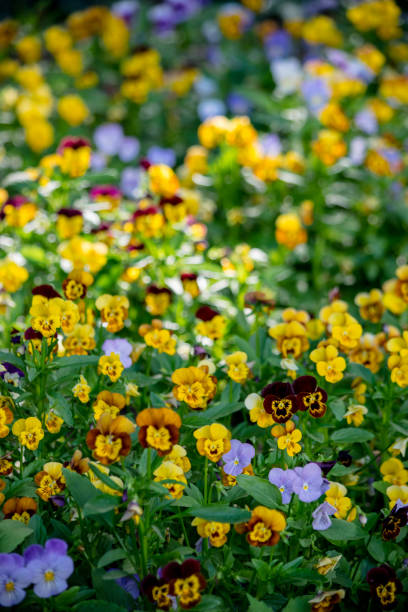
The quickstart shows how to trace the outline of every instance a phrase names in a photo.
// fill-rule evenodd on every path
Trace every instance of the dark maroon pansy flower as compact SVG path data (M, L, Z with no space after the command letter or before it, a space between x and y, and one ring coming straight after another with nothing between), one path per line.
M148 170L152 164L146 158L142 158L139 163L140 163L140 165L144 170Z
M152 574L148 574L142 579L140 586L141 593L145 596L161 610L169 610L172 605L172 601L169 595L169 583L161 577L159 578Z
M182 273L180 276L181 281L193 281L197 279L197 274L193 273Z
M396 539L400 532L401 528L407 525L408 521L408 506L401 505L399 499L392 509L389 515L383 520L382 525L382 538L387 541Z
M42 340L43 336L40 332L35 330L31 327L28 327L24 333L24 339L27 340Z
M26 196L20 195L16 195L7 199L2 206L0 210L0 218L1 220L5 218L5 213L4 211L6 206L11 206L14 208L18 208L25 204L30 202L30 201Z
M32 295L39 295L47 298L48 299L59 297L61 297L61 296L52 286L47 284L43 284L35 287L32 290Z
M338 454L337 461L346 467L350 467L352 463L353 459L349 452L346 450L340 450Z
M72 208L61 208L57 213L57 215L62 216L69 218L71 218L77 216L82 216L82 212L80 210Z
M175 195L175 196L167 198L162 197L160 200L159 204L160 206L164 206L166 204L170 205L175 206L182 203L184 199L179 196Z
M99 197L106 197L121 198L122 194L121 190L117 187L113 185L98 185L100 186L95 186L91 188L90 193L91 199L95 199Z
M97 234L103 232L105 232L109 230L112 224L111 222L103 222L95 228L94 227L91 231L91 234Z
M154 284L151 285L146 288L146 293L154 294L157 295L161 294L166 293L171 297L172 293L170 289L166 288L161 288Z
M158 207L154 206L150 206L148 207L143 209L139 209L134 212L132 216L133 220L139 217L153 215L158 214L160 211Z
M76 150L83 147L91 147L90 143L87 139L79 137L72 136L68 136L63 138L60 143L57 149L58 153L62 153L64 149L68 148Z
M397 604L397 597L398 593L402 592L402 585L393 568L385 564L371 569L367 574L367 581L370 586L371 595L375 602L380 605L383 610L392 610Z
M195 314L196 318L197 318L205 322L207 321L211 321L215 316L219 315L219 312L206 305L199 307Z
M337 463L334 459L333 461L329 461L315 462L321 469L324 476L326 476L334 466Z
M276 382L269 384L261 391L261 395L264 399L263 404L264 408L267 413L272 415L273 420L277 423L284 423L291 419L291 417L298 411L298 400L290 383L280 382Z
M302 376L293 381L293 389L298 398L299 410L304 411L308 411L311 416L315 418L319 418L323 417L327 409L327 393L322 388L318 387L316 379L312 376Z

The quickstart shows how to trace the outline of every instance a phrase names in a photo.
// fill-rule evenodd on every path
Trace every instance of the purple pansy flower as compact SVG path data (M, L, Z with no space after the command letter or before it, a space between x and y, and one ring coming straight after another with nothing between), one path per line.
M290 503L293 491L293 487L296 476L294 470L289 469L285 470L279 468L274 468L270 470L268 477L269 481L273 484L280 490L282 497L282 503L286 504Z
M26 562L26 567L34 585L33 589L35 594L41 598L47 598L57 595L66 590L68 586L67 579L73 573L74 567L72 559L66 554L68 546L66 542L60 539L51 539L46 542L44 547L36 544L28 547L24 552L24 558Z
M197 107L197 112L199 117L201 121L205 121L208 118L220 115L224 115L226 112L226 107L223 101L215 98L208 98L200 102Z
M132 350L132 345L126 339L120 338L110 339L104 341L102 349L105 355L109 355L112 353L118 354L121 362L124 368L128 368L132 365L132 361L130 357Z
M327 502L325 501L320 505L316 508L312 514L313 520L314 518L312 525L314 530L322 531L327 529L332 525L331 521L330 516L336 513L337 509Z
M100 151L108 155L114 155L119 152L124 135L122 126L117 123L105 123L96 128L93 138L96 145Z
M121 175L120 187L122 191L126 196L131 197L135 197L135 193L138 188L140 184L142 172L139 168L135 168L129 167L124 169Z
M140 592L139 588L140 580L139 576L136 573L132 576L126 576L116 579L115 582L131 595L134 600L138 599Z
M378 130L378 123L375 114L369 109L363 109L355 115L354 121L356 126L362 131L367 134L375 134Z
M112 13L122 18L128 26L129 26L134 18L137 14L139 10L139 3L135 0L122 0L114 3L111 8Z
M170 148L163 148L159 146L151 146L147 152L146 159L153 165L160 164L164 164L170 166L174 166L176 161L176 156L174 151Z
M302 85L301 89L303 96L308 107L311 112L317 112L326 106L330 97L330 91L325 81L320 78L307 79Z
M97 151L93 152L92 151L91 160L91 168L96 171L99 171L105 168L107 164L107 160L105 154Z
M298 495L300 500L307 503L315 501L327 490L328 486L327 482L323 477L321 468L315 463L310 463L302 468L298 467L294 469L296 477L294 481L293 488L294 492Z
M23 601L26 594L24 589L32 582L30 572L24 566L24 559L21 555L14 553L7 554L2 552L0 555L0 607L11 607L17 605Z
M350 147L350 158L353 164L360 165L364 160L366 156L367 148L367 143L365 138L358 136L351 140Z
M235 439L231 439L231 449L227 453L223 455L222 459L224 462L223 468L225 473L233 476L237 476L242 473L244 468L248 466L255 454L255 449L250 443L243 443Z
M134 137L124 137L121 142L121 146L118 152L118 155L121 161L127 163L135 159L139 153L140 149L140 144L138 139Z

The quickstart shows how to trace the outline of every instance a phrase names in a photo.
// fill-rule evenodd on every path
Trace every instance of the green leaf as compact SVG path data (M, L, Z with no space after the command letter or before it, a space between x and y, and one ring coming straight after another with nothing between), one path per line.
M330 409L333 413L338 421L342 420L346 411L346 409L345 404L343 400L339 398L336 398L329 402L329 407Z
M183 425L199 427L218 420L238 411L242 408L243 404L241 403L220 403L202 412L198 412L194 414L190 414L183 418Z
M273 612L273 608L266 605L264 602L260 601L248 594L247 593L247 597L249 602L248 612Z
M99 560L96 567L100 568L120 560L124 559L126 556L126 551L119 549L112 549L104 554Z
M270 508L281 508L281 495L277 487L268 481L256 476L242 474L237 477L237 481L240 487L243 489L259 503Z
M113 510L119 503L120 499L116 496L105 494L99 492L97 496L87 501L83 507L84 516L89 516L99 514L104 514L109 512Z
M249 511L239 508L231 507L219 504L217 505L203 506L190 508L187 512L188 515L212 521L224 523L237 523L246 522L251 518L251 514Z
M311 606L308 601L313 598L313 595L305 595L307 596L302 596L291 599L285 607L282 612L310 612Z
M213 595L204 595L198 605L194 607L194 612L208 612L209 610L212 612L218 612L225 611L225 605L221 598L217 597Z
M347 521L339 519L332 519L332 525L327 529L320 532L328 541L348 541L361 539L367 536L366 531L357 523Z
M348 373L355 377L361 377L370 384L373 385L375 384L375 377L373 373L369 369L358 363L350 362L348 365Z
M73 612L128 612L127 608L104 600L93 600L91 601L81 602L73 608Z
M67 356L55 359L52 363L52 368L59 369L69 367L80 367L92 365L96 365L99 360L99 356L89 355L74 355L72 356Z
M106 485L114 490L122 492L123 490L124 489L103 472L94 464L96 463L92 463L90 467L90 471L99 479Z
M12 552L29 536L33 533L33 529L32 529L21 522L9 519L5 519L0 522L0 553L8 553Z
M0 351L0 362L6 362L10 363L23 370L25 369L25 364L23 360L12 353L10 352L11 353L4 351Z
M355 427L348 427L339 429L332 433L331 438L334 442L342 443L346 444L350 444L358 442L365 442L372 439L375 435L373 433L363 429Z
M37 487L33 482L32 478L24 478L23 480L14 482L11 484L7 490L7 498L13 497L17 497L26 496L31 497L36 495L36 491Z
M368 551L374 559L380 563L382 563L385 561L386 555L385 543L381 539L376 537L372 537L369 542L367 548Z
M85 507L85 504L97 496L98 490L94 487L86 476L78 474L65 468L62 469L66 482L67 489L81 508Z

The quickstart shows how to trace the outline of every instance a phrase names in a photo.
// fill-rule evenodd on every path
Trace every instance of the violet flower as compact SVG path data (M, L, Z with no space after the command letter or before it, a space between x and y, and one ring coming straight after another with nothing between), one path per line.
M116 579L115 582L126 591L130 594L133 599L138 599L140 594L139 586L140 582L140 579L137 573L132 576L126 576Z
M26 594L24 589L32 582L29 570L24 567L24 559L21 555L14 553L0 553L0 607L9 607L16 606L24 600Z
M118 152L118 155L121 161L127 163L135 159L139 153L140 149L140 143L138 139L134 137L124 137L121 142L121 146Z
M74 570L74 565L72 559L66 554L68 546L66 542L60 539L55 538L47 541L44 547L35 544L27 548L24 552L24 557L31 580L34 584L34 593L41 598L48 598L59 594L67 589L68 585L67 580Z
M235 439L231 439L231 449L225 454L222 457L224 464L223 468L225 473L232 476L237 476L242 473L244 468L248 466L255 454L255 449L250 443L243 443Z
M300 467L294 468L294 470L296 477L294 481L293 488L294 492L298 495L300 500L307 503L315 501L327 490L328 486L327 482L323 477L321 468L315 463L310 463L302 468Z
M118 153L120 149L124 135L122 126L117 123L106 123L97 127L93 136L94 141L98 149L103 153L110 155L114 155Z
M151 146L147 152L146 159L153 165L160 164L164 164L170 166L174 166L176 161L176 156L174 151L170 148L163 148L159 146Z
M277 487L281 493L282 497L282 503L286 504L290 503L293 492L293 487L296 476L294 470L289 469L285 470L280 468L272 468L269 473L268 477L269 481Z
M120 338L113 339L108 339L103 343L102 348L104 354L109 356L112 353L118 354L121 362L124 368L128 368L132 365L132 361L130 357L132 350L132 345L126 339Z
M312 514L313 520L314 518L312 525L314 530L323 531L327 529L332 525L331 521L330 516L336 513L337 509L327 502L325 501L320 505L316 508Z

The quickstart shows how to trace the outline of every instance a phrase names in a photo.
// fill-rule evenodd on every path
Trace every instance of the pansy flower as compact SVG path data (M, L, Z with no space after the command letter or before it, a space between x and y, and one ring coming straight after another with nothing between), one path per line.
M312 376L301 376L292 383L293 389L298 399L299 410L304 411L308 411L311 416L315 418L319 418L325 415L327 408L326 404L327 400L327 393L321 388L317 386L316 379Z
M242 473L244 469L250 464L252 459L255 455L255 448L250 443L243 443L233 438L230 442L231 447L229 451L222 456L222 461L224 462L223 469L226 474L234 476L237 476Z
M159 578L152 574L148 574L143 579L141 583L141 591L144 596L148 598L151 603L161 610L169 610L173 605L174 597L170 596L169 589L169 582L163 578Z
M395 607L397 603L397 596L402 590L402 585L393 568L385 564L371 569L367 574L367 581L369 585L372 598L382 609L389 610Z
M163 568L161 573L164 580L169 583L169 591L171 595L176 596L180 605L184 609L188 609L193 607L199 603L201 599L201 592L205 589L206 581L201 572L201 567L200 562L193 559L187 559L181 564L175 562L171 562Z
M145 409L138 414L136 419L136 423L139 428L138 438L141 445L145 448L151 447L158 451L158 455L163 456L169 454L179 439L179 432L182 422L180 417L174 410L164 407L162 408L149 408Z
M268 477L269 481L277 487L281 493L282 497L282 503L286 504L290 503L291 499L294 489L293 487L296 476L294 470L289 469L285 470L278 468L272 468L269 473Z
M32 583L32 577L30 572L25 566L24 559L21 555L14 553L7 554L2 552L0 555L0 607L9 607L16 606L24 600L26 594L24 589Z
M267 413L272 415L273 420L277 423L284 423L289 420L298 409L298 401L296 396L290 383L280 382L276 382L269 384L262 390L261 395L264 399L263 404L264 408Z
M118 461L121 456L127 456L131 448L131 440L130 435L135 430L135 426L130 420L123 416L119 416L113 419L109 413L103 413L99 419L95 428L91 429L86 436L86 444L93 452L93 456L105 466Z
M24 552L24 557L31 580L34 584L34 593L41 598L48 598L59 594L68 588L67 580L74 570L74 565L72 559L66 554L68 547L65 541L55 538L47 541L44 547L36 544L28 547Z
M318 465L314 463L310 463L302 468L300 467L294 468L294 470L296 477L293 484L293 490L298 495L300 500L307 503L317 500L329 487L322 475L322 471Z
M408 524L408 505L404 505L398 499L397 502L392 509L389 515L383 520L382 525L382 538L387 541L396 539L400 532L401 528Z
M7 500L3 506L2 510L5 519L9 519L19 521L25 524L29 523L30 519L37 511L37 503L32 497L12 497Z
M274 546L280 541L280 533L286 528L286 520L284 514L280 511L262 506L257 506L252 511L251 519L248 522L237 528L238 532L242 533L246 533L248 543L255 547L270 546Z

